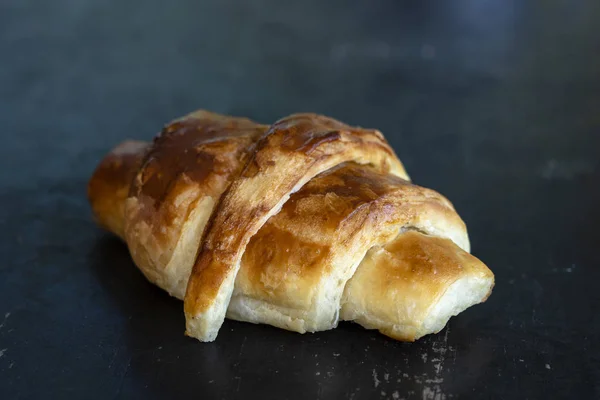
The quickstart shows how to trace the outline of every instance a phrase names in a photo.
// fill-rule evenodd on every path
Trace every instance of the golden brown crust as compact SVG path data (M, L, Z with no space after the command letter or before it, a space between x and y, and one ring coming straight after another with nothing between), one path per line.
M465 225L447 199L436 192L411 184L399 160L378 131L354 128L332 119L314 114L296 114L280 120L269 128L246 119L198 111L170 123L152 143L126 142L116 148L99 164L88 185L88 196L98 223L126 240L135 263L151 281L182 300L188 285L185 306L188 334L205 341L214 339L226 309L228 317L273 325L300 332L330 329L336 325L343 292L342 316L401 340L411 340L442 327L449 315L438 295L446 289L443 299L452 297L454 281L472 285L477 295L468 301L478 302L487 297L494 277L481 262L464 277L456 262L473 265L475 258L468 255L469 243ZM411 294L392 301L379 291L395 291L409 277L432 295ZM428 236L420 235L421 255L407 244L414 230L447 239L442 251L436 251ZM394 308L417 301L422 310L435 310L396 321L403 314ZM403 274L376 249L388 249L390 254L400 253L399 263L417 268ZM445 273L430 280L431 270L422 265L425 258ZM212 214L213 221L203 242L202 236ZM478 282L477 272L487 271Z
M345 161L354 161L361 164L371 164L383 172L407 177L402 165L378 131L354 128L329 118L312 114L296 114L274 123L257 145L248 165L238 179L234 181L219 203L192 272L185 297L186 333L203 341L210 341L214 339L225 317L226 310L243 253L249 240L261 227L285 202L291 193L299 189L314 176Z

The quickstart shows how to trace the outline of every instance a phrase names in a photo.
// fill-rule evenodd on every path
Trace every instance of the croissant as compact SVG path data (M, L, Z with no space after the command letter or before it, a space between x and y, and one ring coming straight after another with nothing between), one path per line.
M398 340L412 341L443 329L449 318L488 298L495 282L492 272L471 253L466 226L448 199L434 191L412 184L400 160L379 131L353 127L328 117L312 114L292 114L267 127L247 119L197 111L169 123L152 142L126 141L111 151L99 164L88 183L88 197L97 223L125 241L135 264L150 281L185 302L186 334L202 341L214 341L225 318L266 324L301 333L334 329L340 320L352 321Z

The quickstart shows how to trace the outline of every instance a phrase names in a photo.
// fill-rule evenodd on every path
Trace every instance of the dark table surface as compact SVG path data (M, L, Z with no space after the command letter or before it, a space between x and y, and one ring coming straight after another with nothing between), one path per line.
M596 1L412 1L201 1L132 0L113 2L92 0L16 1L0 1L0 196L0 398L269 398L438 399L471 398L600 398L600 236L596 228L600 222L600 3ZM496 273L496 288L488 301L452 319L445 331L414 343L400 343L346 322L330 332L301 335L265 326L226 321L216 342L206 345L185 337L182 304L146 282L131 262L125 246L95 226L85 196L87 178L104 153L125 137L149 139L169 120L199 107L269 122L295 111L315 111L385 132L416 183L439 190L452 200L468 225L474 252Z

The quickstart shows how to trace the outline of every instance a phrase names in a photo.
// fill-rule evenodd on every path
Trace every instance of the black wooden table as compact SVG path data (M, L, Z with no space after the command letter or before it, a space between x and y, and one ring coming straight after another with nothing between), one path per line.
M600 398L600 236L597 229L600 222L600 4L596 1L412 1L231 1L0 1L0 398L189 398L323 399ZM182 304L146 282L131 262L124 245L94 226L85 195L87 179L104 153L125 138L150 139L167 121L197 108L247 116L266 123L295 111L316 111L359 125L379 128L386 134L417 184L437 189L452 200L468 225L474 252L496 273L496 287L489 301L454 318L443 332L411 344L396 342L347 322L330 332L300 335L269 327L226 321L215 344L202 344L185 337Z

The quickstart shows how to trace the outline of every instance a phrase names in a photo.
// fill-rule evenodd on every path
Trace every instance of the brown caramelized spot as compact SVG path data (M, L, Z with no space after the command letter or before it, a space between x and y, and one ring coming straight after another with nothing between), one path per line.
M267 224L250 240L242 259L242 266L251 281L256 284L260 283L264 289L273 290L280 284L294 277L300 278L317 271L320 266L327 265L322 260L329 255L329 247L314 243L306 242L289 232L278 228L272 224ZM265 278L266 273L269 278Z
M337 120L323 116L314 114L295 114L277 121L269 130L269 134L282 134L283 138L279 144L283 150L295 152L300 152L310 155L313 151L324 143L336 141L341 138L341 132L351 132L355 135L360 135L366 133L373 134L375 131L351 127Z
M361 195L371 199L378 197L395 189L399 186L412 186L410 183L403 179L393 175L380 173L373 167L366 165L360 165L350 162L342 164L323 173L317 177L322 182L316 181L314 186L320 186L324 187L331 186L332 190L339 195L343 195L350 196L358 191ZM333 182L339 182L339 178L344 182L336 184ZM311 185L310 184L306 186L310 191Z
M448 278L456 278L462 269L464 261L462 257L463 251L450 240L425 235L411 230L400 235L394 240L383 246L383 252L376 255L377 268L385 271L387 284L393 286L395 280L402 280L419 282L426 278L431 284L443 281Z
M134 226L141 220L153 228L154 234L157 238L169 234L175 237L188 212L197 199L197 189L201 189L201 194L218 198L227 187L232 177L237 175L245 163L250 149L260 135L264 133L266 127L243 118L227 117L205 112L199 112L170 124L156 137L132 186L130 195L137 198L139 207L130 225Z
M376 200L386 194L399 189L399 185L412 185L404 180L393 175L381 174L371 167L350 162L342 164L315 177L297 192L292 195L282 208L289 215L310 213L310 209L327 219L328 223L333 227L362 205ZM325 204L329 212L323 213L322 208L312 203L315 198L320 198L319 204Z
M258 125L244 119L204 119L188 118L174 123L166 127L160 135L155 138L154 144L145 161L140 178L142 182L136 195L143 194L160 203L168 193L169 186L173 184L174 179L183 175L195 182L203 182L210 173L229 173L232 168L216 158L221 150L229 150L227 145L233 138L241 138L246 146L239 150L245 151L247 146L262 132Z
M281 147L286 150L293 151L299 151L310 155L316 148L324 143L339 140L341 137L339 131L322 131L314 129L312 130L304 130L301 135L290 135L285 137L281 143Z

